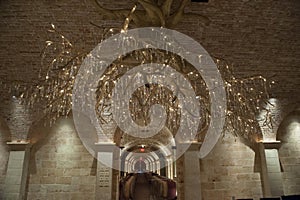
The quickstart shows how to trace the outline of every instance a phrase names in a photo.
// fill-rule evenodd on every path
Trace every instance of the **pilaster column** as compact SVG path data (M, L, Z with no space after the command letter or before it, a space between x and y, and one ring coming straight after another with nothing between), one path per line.
M183 174L184 180L183 178L184 199L185 200L192 200L190 199L197 200L201 200L201 191L200 172L199 151L199 149L201 145L200 143L194 143L190 144L179 144L184 146L186 145L190 145L188 149L184 152L183 157L183 169L184 169ZM180 151L178 148L176 149Z
M173 179L173 161L171 156L170 156L166 159L168 164L167 169L167 177L171 179Z
M118 178L119 176L115 173L118 171L108 166L115 166L120 164L120 150L116 150L115 145L114 143L95 143L96 147L95 148L97 156L97 169L96 182L96 200L118 199L118 193L117 195L118 187L118 182L119 182Z
M7 142L8 145L10 149L9 158L6 175L5 181L4 192L4 200L8 200L12 199L17 200L24 200L25 198L25 193L27 181L29 161L30 157L30 152L31 144L27 142Z
M262 169L261 174L262 180L263 192L265 197L276 197L284 195L283 188L282 176L279 158L278 151L279 148L281 144L280 141L276 141L272 142L261 142L259 145L260 154L261 160L261 165Z

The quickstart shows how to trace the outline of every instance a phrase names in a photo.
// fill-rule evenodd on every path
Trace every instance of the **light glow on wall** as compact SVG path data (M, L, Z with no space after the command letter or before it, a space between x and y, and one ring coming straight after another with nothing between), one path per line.
M285 138L289 141L293 141L293 142L297 143L299 142L300 134L300 123L299 119L296 119L290 123L287 127L286 132L287 130L287 136L286 134L287 138ZM298 149L296 150L300 151L300 145L293 145Z

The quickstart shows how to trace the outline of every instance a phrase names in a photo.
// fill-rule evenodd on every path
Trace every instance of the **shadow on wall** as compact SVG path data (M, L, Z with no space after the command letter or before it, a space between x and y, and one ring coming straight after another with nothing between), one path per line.
M72 114L67 117L62 117L59 119L51 126L47 122L47 118L42 119L34 124L29 130L28 138L33 145L31 149L30 158L30 164L29 168L30 174L37 174L37 167L41 164L36 162L41 160L41 156L43 157L42 160L47 160L55 162L57 161L55 156L62 156L67 160L70 155L70 159L65 161L71 165L72 164L76 165L77 159L79 155L83 152L88 153L85 148L82 144L77 134L73 121ZM90 175L95 175L95 172L97 160L94 159L91 169ZM75 160L71 159L72 155L75 159ZM63 164L62 158L59 159L61 160Z
M62 122L64 121L68 121L70 123L68 124L73 124L73 120L71 116L71 115L67 117L63 117L59 119L51 126L50 127L49 119L46 117L36 122L29 128L29 132L27 138L33 146L32 145L30 156L30 173L35 175L37 171L36 166L36 160L35 156L39 149L48 143L49 143L50 139L55 135L57 130Z
M71 199L75 198L78 199L95 199L95 192L97 163L93 156L86 150L77 134L72 117L62 117L55 122L51 127L47 126L44 126L44 120L40 121L30 128L29 139L34 143L30 153L29 174L26 192L27 199L52 199L53 196Z
M37 122L36 122L29 128L29 132L27 138L33 145L31 150L30 157L31 162L30 163L30 173L36 173L35 153L47 142L47 138L50 138L51 136L51 130L52 128L48 122L47 124L48 119L46 118L42 118L42 119Z
M255 154L254 161L253 172L258 173L262 172L261 171L261 160L259 150L259 142L263 137L261 132L257 134L254 136L258 138L254 138L248 139L248 140L243 137L239 137L240 142L249 147Z

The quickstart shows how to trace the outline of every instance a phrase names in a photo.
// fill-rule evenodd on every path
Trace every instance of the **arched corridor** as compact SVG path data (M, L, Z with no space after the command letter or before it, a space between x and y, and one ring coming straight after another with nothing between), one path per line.
M173 200L177 199L176 185L175 181L172 180L154 173L146 172L141 172L137 173L133 173L129 174L120 181L120 188L119 192L120 192L119 196L120 200Z
M163 200L161 199L173 200L177 198L176 186L176 182L172 179L176 174L174 175L175 162L171 153L165 156L164 152L159 147L148 143L147 145L143 144L130 147L126 150L124 149L121 153L121 178L119 188L119 194L120 200Z

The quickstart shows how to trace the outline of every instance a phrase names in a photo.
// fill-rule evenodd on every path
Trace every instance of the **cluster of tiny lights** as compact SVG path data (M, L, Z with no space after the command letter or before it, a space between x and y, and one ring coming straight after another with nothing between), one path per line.
M44 49L42 53L41 63L41 67L37 81L33 84L28 85L20 84L16 84L10 87L11 90L19 90L19 95L15 97L22 103L30 107L34 106L38 102L45 103L44 110L45 114L49 119L51 126L59 117L69 115L72 109L72 91L76 76L84 59L89 54L78 48L52 25L50 30L56 37L60 38L59 41L47 41ZM172 67L185 76L190 82L200 103L200 124L198 130L198 141L202 141L204 137L211 118L210 111L210 100L209 91L204 80L195 68L184 59L177 55L162 50L149 48L134 51L128 54L120 56L106 69L98 83L98 87L95 92L97 97L97 103L95 107L99 121L103 125L111 123L113 119L111 112L111 95L117 80L129 70L139 65L146 63L157 63L166 64ZM217 66L222 76L227 97L227 104L226 117L226 122L224 128L224 133L229 132L252 141L258 141L261 137L261 132L257 118L258 114L268 103L269 96L267 90L273 82L269 82L263 77L259 75L249 77L237 78L233 75L232 66L223 60L214 58ZM177 132L180 121L180 108L176 96L168 89L156 84L146 84L135 91L130 100L130 109L133 120L140 125L145 125L149 123L149 110L152 105L157 104L163 105L167 114L167 121L165 126L174 134ZM271 125L270 115L268 109L264 118L265 125ZM115 33L117 29L112 28L107 31L103 38L104 39ZM126 33L127 27L121 30Z

